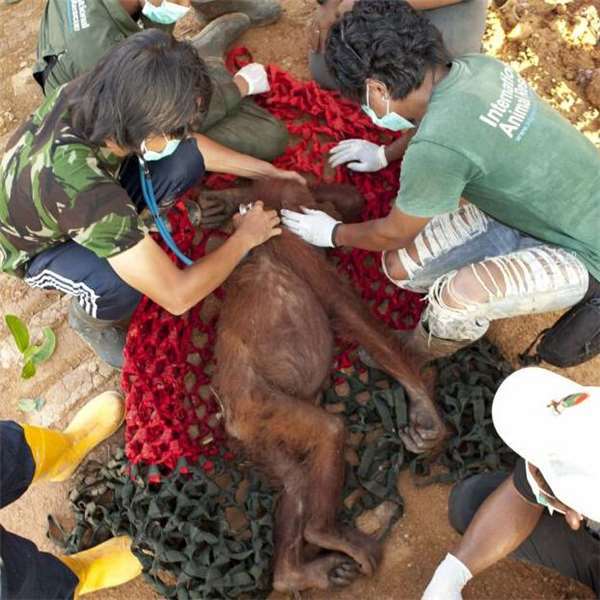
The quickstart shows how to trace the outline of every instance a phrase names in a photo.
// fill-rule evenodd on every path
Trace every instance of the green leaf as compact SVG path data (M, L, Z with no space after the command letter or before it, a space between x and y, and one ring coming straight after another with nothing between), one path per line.
M21 378L24 379L28 379L34 376L36 372L36 368L33 362L29 361L24 364L24 365L21 372Z
M36 350L31 359L34 364L38 365L48 360L52 355L56 346L56 337L53 331L46 326L43 331L44 340L40 346L36 346Z
M27 413L35 411L40 411L45 404L45 399L39 398L29 398L21 399L18 404L18 409L22 412Z
M30 339L27 327L21 319L14 315L9 314L5 316L5 321L14 339L16 345L20 352L24 353L30 345Z
M22 0L4 0L4 4L8 5L15 4L21 1Z

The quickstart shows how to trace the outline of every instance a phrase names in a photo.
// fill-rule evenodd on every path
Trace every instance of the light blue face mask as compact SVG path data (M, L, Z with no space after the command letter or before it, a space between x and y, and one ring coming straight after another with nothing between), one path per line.
M369 101L369 88L367 84L366 91L366 98L367 104L362 104L361 107L364 113L371 119L373 123L381 127L394 131L399 131L413 128L416 126L408 120L394 112L390 112L389 105L389 96L387 100L386 114L382 117L378 117L374 111L370 106Z
M161 24L173 24L182 17L189 11L189 7L181 6L167 0L163 0L159 6L156 6L148 0L146 0L142 10L142 14L152 21Z
M156 161L162 159L171 155L176 151L181 141L180 139L170 139L165 146L162 151L158 152L147 149L145 141L142 142L141 147L142 155L145 161Z

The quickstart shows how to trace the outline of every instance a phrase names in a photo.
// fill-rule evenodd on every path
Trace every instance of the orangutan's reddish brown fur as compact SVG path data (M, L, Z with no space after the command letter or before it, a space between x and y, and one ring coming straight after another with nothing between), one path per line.
M217 366L214 383L223 404L227 433L242 445L252 460L283 485L276 517L274 571L274 585L276 590L299 590L313 587L323 589L348 583L357 575L356 565L364 575L372 575L380 557L379 542L355 529L342 527L336 522L344 476L344 456L345 427L341 419L319 408L317 399L331 369L335 333L360 343L383 368L404 385L411 397L412 417L423 424L437 418L420 377L405 366L405 351L388 329L371 315L369 310L327 261L325 254L284 229L283 234L256 248L228 279L226 298L221 312L216 350ZM322 209L331 214L342 213L346 220L359 214L356 191L345 186L317 187L312 192L300 184L269 181L242 191L244 203L261 199L267 207L297 209L302 206ZM305 547L307 543L328 551L311 560L306 559Z

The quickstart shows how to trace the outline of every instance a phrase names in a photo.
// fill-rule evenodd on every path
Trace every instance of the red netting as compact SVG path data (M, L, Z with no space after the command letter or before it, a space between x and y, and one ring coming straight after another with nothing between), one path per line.
M210 457L218 452L224 436L217 417L218 408L210 388L211 374L214 368L212 350L216 335L216 323L224 291L220 289L182 317L175 317L145 297L133 315L126 344L122 386L127 395L126 444L127 457L132 462L174 468L181 457L192 462L204 455L206 470L211 468ZM359 138L381 143L385 140L385 132L378 128L351 103L335 93L322 90L313 82L299 82L277 67L269 66L271 92L256 99L260 104L286 123L289 131L297 139L275 163L279 167L310 174L318 181L350 182L359 189L366 201L362 218L371 219L386 215L398 188L399 165L395 164L374 174L353 173L342 166L326 177L326 159L329 149L342 139ZM363 298L371 304L376 315L394 328L405 329L414 326L422 308L419 296L399 290L390 284L380 270L379 255L361 250L333 251L341 272L348 275ZM224 237L225 233L213 231L196 232L188 221L185 210L179 204L169 215L177 244L189 256L195 259L202 257L214 238ZM249 57L245 49L236 49L229 56L229 68L239 68ZM205 182L209 187L218 188L230 186L232 178L214 175ZM349 348L341 350L336 361L338 368L350 367Z

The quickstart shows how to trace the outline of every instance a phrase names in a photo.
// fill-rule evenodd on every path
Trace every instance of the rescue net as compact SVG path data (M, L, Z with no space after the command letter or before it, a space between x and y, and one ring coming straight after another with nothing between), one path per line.
M69 535L54 531L54 536L70 553L91 546L115 535L128 534L133 538L133 550L143 564L145 576L161 596L180 600L206 598L266 597L271 589L275 489L225 447L218 406L210 389L217 321L224 290L219 290L182 317L172 316L145 297L133 315L127 340L122 384L127 396L126 447L107 464L88 462L70 497L77 524ZM362 369L351 346L339 348L332 374L332 386L322 395L324 409L344 416L348 428L347 468L341 518L347 522L387 501L392 506L386 530L402 515L403 503L397 488L397 474L409 466L421 482L448 481L489 468L509 468L514 458L495 433L491 421L491 402L496 388L511 369L488 341L482 341L438 363L437 401L452 432L438 461L444 470L406 452L397 432L407 421L407 398L401 385L375 369ZM383 144L382 133L348 101L311 83L298 82L277 67L268 67L272 90L258 101L284 122L296 140L276 162L277 166L312 175L319 181L351 182L365 198L364 220L386 215L398 188L398 164L374 174L352 173L343 167L326 173L326 153L338 140L355 137ZM423 307L420 297L392 286L382 274L376 256L367 251L332 251L341 274L349 278L377 316L395 330L415 326ZM181 203L169 214L175 242L193 260L205 255L216 238L226 235L220 231L195 232ZM219 189L231 185L231 178L212 176L208 186ZM228 57L237 69L249 56L242 48Z

